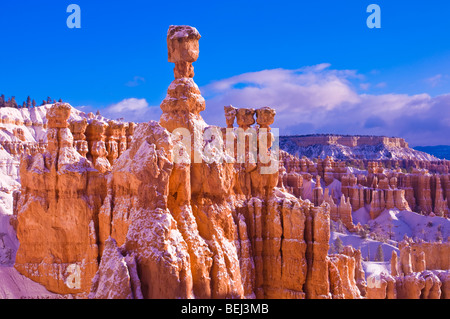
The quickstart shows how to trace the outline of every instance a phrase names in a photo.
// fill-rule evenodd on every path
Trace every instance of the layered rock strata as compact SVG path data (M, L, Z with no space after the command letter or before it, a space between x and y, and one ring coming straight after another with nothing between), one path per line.
M15 268L21 273L45 286L51 291L59 293L85 293L89 291L92 279L98 268L98 253L95 210L101 206L105 181L85 158L80 155L73 146L73 137L69 127L70 106L66 104L56 104L47 114L49 128L47 133L48 143L47 151L43 154L39 153L22 159L20 170L21 184L21 194L17 204L17 234L20 244L16 257Z
M416 243L410 240L404 240L399 244L400 254L399 259L394 251L391 260L391 274L382 273L371 280L371 284L367 288L367 298L372 299L449 299L448 289L450 277L448 251L449 247L448 243ZM426 263L430 260L430 266ZM442 254L440 257L436 254Z
M309 199L317 205L326 199L332 206L338 206L342 201L337 192L325 197L326 188L330 188L336 183L340 183L340 191L351 204L351 210L355 211L364 207L368 209L372 220L386 209L393 209L414 211L426 215L433 215L445 217L449 216L450 208L448 199L449 193L449 174L433 174L423 169L414 169L409 173L405 173L398 169L386 169L378 162L368 162L367 173L363 174L350 173L344 162L336 161L329 157L323 160L319 158L316 163L306 158L300 159L281 151L281 164L279 186L298 197ZM313 192L305 181L315 180ZM346 226L352 228L350 222ZM320 177L319 184L316 177ZM332 214L333 221L336 215Z

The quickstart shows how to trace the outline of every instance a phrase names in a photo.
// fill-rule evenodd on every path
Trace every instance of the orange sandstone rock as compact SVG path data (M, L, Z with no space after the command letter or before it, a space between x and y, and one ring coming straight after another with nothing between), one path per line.
M367 193L357 183L370 183L378 187L378 177L366 182L364 177L346 176L346 169L329 158L316 165L310 159L298 159L284 155L285 171L280 174L278 158L272 152L274 138L270 128L276 112L268 107L253 109L225 107L227 127L232 131L231 138L220 128L208 126L199 113L205 109L205 101L193 79L194 73L192 63L197 60L200 35L196 29L188 26L170 26L167 37L169 61L175 63L175 77L161 106L163 113L159 123L153 121L136 125L112 121L106 122L91 114L86 121L66 123L71 110L63 104L57 104L50 110L48 118L48 152L25 158L22 164L21 173L23 191L18 201L17 229L20 245L15 266L20 272L59 293L76 293L93 298L359 298L365 295L366 289L360 251L347 248L343 254L329 257L330 218L340 218L349 229L354 229L351 217L352 208L363 206L371 200L376 211L385 207L384 192L397 184L396 179L380 182L382 188ZM257 153L267 154L268 163L252 153L251 136L239 136L238 129L254 131L257 138L266 137L266 144L257 145ZM342 196L338 206L328 189L323 193L321 177L328 186L335 177L342 180ZM310 197L317 205L300 198L313 177L318 182ZM394 190L387 206L402 200ZM385 295L393 296L391 281L387 281ZM262 171L272 165L277 169L266 174ZM81 271L79 286L73 275ZM186 144L183 134L187 132L190 138ZM232 146L226 150L223 139ZM240 128L233 128L235 118ZM217 132L204 139L209 131ZM383 170L373 168L380 175ZM243 148L242 155L235 151ZM295 195L287 193L289 187ZM245 162L238 162L241 155Z
M356 284L355 277L355 258L342 254L338 254L329 256L330 262L335 265L339 273L340 280L342 291L343 299L361 299L361 294ZM333 300L335 297L333 293ZM331 278L330 279L330 285L331 283Z
M110 238L106 242L106 246L103 255L102 262L101 262L97 273L93 280L91 291L88 297L91 299L142 299L142 295L139 278L138 279L134 256L123 256L114 239Z
M322 207L305 207L306 216L305 239L307 245L306 254L307 263L308 267L305 285L306 298L311 299L329 299L331 296L329 289L327 253L329 249L329 239L330 235L329 231L330 223L330 209L328 204L322 204Z
M58 293L85 293L89 292L92 279L98 267L97 259L98 255L97 238L95 230L96 217L93 208L100 205L104 184L98 174L87 160L78 153L73 146L73 138L67 120L70 114L70 106L63 104L55 104L47 115L49 122L48 136L49 144L47 153L28 157L21 162L21 171L22 193L18 202L17 213L17 235L20 245L16 258L15 268L21 273L38 282L45 285L48 290Z

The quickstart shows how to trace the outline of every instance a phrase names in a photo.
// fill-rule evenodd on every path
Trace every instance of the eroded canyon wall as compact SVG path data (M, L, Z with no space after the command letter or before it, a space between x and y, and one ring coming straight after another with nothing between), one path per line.
M92 119L69 121L71 108L63 103L57 103L48 111L47 151L23 157L20 172L22 187L17 203L15 223L20 244L15 266L24 275L42 284L50 291L85 298L359 298L376 294L367 288L361 263L361 251L348 247L340 254L328 255L331 219L341 219L350 230L353 226L351 213L355 206L376 203L375 196L383 197L385 206L409 205L407 192L392 180L376 182L366 180L367 189L353 187L359 178L348 174L345 165L328 160L317 165L310 161L278 154L272 127L276 113L270 106L257 109L225 107L227 128L209 126L201 116L206 103L194 81L193 63L198 59L200 34L195 28L187 26L170 26L167 36L169 62L175 63L173 80L161 105L163 113L159 122L151 121L136 125ZM320 179L327 185L337 180L342 184L340 196L322 189ZM434 192L435 202L444 203L444 186L442 192ZM315 179L315 187L306 195L306 185L312 185Z

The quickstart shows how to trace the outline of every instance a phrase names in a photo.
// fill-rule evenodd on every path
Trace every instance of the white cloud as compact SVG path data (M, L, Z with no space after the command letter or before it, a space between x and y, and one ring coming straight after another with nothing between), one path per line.
M133 80L130 81L125 84L126 86L130 87L134 87L138 86L143 83L145 82L145 78L138 76L134 76Z
M370 88L371 84L369 83L362 83L359 85L362 90L366 91Z
M115 104L113 104L102 110L102 114L106 117L112 119L123 118L127 121L140 122L146 122L150 120L154 120L158 121L161 113L159 106L150 106L146 100L146 99L129 98L121 101Z
M111 112L135 111L139 111L144 110L149 106L146 100L145 99L129 98L121 101L108 107L108 110Z
M425 79L425 83L426 82L433 88L439 85L441 82L443 78L442 74L436 74L436 75Z
M412 145L449 144L448 135L450 131L450 94L434 97L427 94L408 95L404 94L358 94L356 89L367 83L365 77L352 70L333 70L328 63L294 70L278 69L247 73L214 82L200 89L206 99L206 110L201 114L209 124L224 125L223 106L232 104L236 107L254 107L271 106L277 110L276 120L273 126L280 128L280 134L336 133L341 134L372 134L404 137ZM379 87L386 86L378 84Z

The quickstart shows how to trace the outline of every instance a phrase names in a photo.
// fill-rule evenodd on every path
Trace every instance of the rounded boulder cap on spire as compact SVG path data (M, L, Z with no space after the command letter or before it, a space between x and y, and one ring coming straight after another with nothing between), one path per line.
M239 108L238 110L237 108L236 120L239 127L243 128L247 128L254 124L255 122L254 116L255 114L255 109L251 108Z
M72 109L70 105L66 103L55 103L48 111L46 117L48 121L48 126L52 128L65 128L69 127L68 119L69 119L71 113L71 109Z
M268 127L268 126L273 124L276 113L276 111L272 108L266 106L256 110L256 116L257 114L256 122L262 127Z
M194 62L198 59L199 53L199 40L201 36L197 29L194 27L184 25L178 26L173 26L173 25L169 27L167 36L168 52L168 58L169 62L175 63L180 62Z

